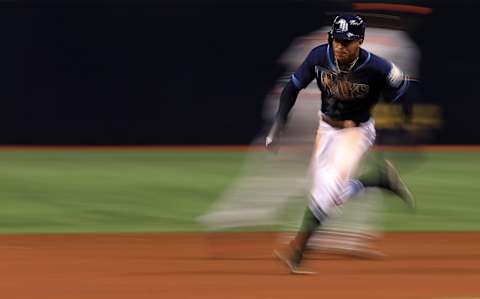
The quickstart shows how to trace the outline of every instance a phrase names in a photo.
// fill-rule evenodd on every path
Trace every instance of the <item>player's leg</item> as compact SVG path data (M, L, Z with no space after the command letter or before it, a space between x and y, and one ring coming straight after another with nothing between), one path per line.
M373 187L379 188L390 191L402 199L409 208L414 209L415 207L415 201L413 196L406 184L404 183L392 162L388 160L378 160L370 156L367 161L368 165L363 170L368 169L360 174L355 179L349 180L343 192L340 197L340 201L344 202L354 197L360 193L366 188Z
M318 217L314 215L309 207L307 207L303 216L302 223L300 228L296 234L294 238L289 244L285 250L275 250L274 252L275 256L288 266L291 273L296 274L313 274L313 272L303 270L299 269L303 259L303 256L307 242L315 231L319 228L324 219L326 219L326 214L323 219L318 219Z
M274 255L282 261L289 268L291 273L298 274L310 274L310 272L301 271L299 268L303 258L303 254L307 243L311 236L319 227L326 217L326 213L321 210L321 208L315 208L315 215L309 204L304 212L300 227L293 239L284 250L275 250ZM336 130L329 126L320 126L317 132L316 140L310 163L309 174L312 180L311 185L315 178L316 174L323 165L327 159L325 158L328 154L329 148L335 139Z
M382 159L381 161L375 160L373 161L370 173L366 173L359 177L359 181L366 187L376 187L384 189L389 191L393 193L403 200L408 207L414 209L416 204L414 198L412 194L406 185L401 178L398 172L395 167L391 161Z
M318 145L319 150L316 151L312 159L312 169L313 177L311 193L312 197L304 215L301 228L294 239L290 244L289 248L285 254L277 254L277 256L289 266L292 273L296 273L301 263L306 245L313 233L321 224L336 205L339 204L338 199L340 195L351 175L355 170L362 156L366 152L373 142L374 136L373 122L367 131L365 128L355 128L340 130L336 130L328 126L323 128L327 134L323 134L321 142Z

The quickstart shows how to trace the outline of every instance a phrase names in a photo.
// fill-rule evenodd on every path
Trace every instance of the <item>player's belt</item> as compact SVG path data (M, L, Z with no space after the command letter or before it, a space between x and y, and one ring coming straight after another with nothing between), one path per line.
M329 117L326 115L322 115L322 121L323 121L331 126L335 128L341 129L353 127L356 127L360 125L359 123L352 120L339 120L333 119Z

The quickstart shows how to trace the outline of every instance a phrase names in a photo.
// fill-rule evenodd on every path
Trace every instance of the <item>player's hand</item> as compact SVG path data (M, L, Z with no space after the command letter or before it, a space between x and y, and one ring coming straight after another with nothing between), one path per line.
M273 124L268 134L265 139L265 145L266 149L272 152L278 152L278 140L280 132L282 126L280 121L276 120Z
M265 145L266 149L270 150L271 152L275 145L274 140L275 142L275 140L272 135L271 137L270 135L265 138Z
M273 142L273 138L269 136L267 136L265 140L265 146L268 150L268 148Z
M275 139L269 136L268 135L265 139L265 146L268 151L273 153L277 153L279 148L278 144Z

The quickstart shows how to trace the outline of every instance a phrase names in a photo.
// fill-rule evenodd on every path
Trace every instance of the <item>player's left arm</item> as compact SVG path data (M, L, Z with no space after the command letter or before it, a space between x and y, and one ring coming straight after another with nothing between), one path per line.
M387 70L386 78L386 82L384 92L384 97L392 102L396 102L406 95L408 89L410 84L410 80L404 73L404 72L393 63L389 63L389 66Z
M388 63L386 75L385 86L383 93L383 97L388 101L392 103L397 103L401 105L403 114L406 121L410 118L412 110L412 104L411 90L416 88L411 88L417 85L417 83L406 75L400 68L393 63Z

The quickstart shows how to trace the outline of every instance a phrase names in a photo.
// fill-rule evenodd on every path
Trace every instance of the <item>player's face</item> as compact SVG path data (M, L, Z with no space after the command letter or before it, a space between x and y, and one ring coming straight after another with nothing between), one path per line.
M332 43L334 54L339 64L344 64L352 62L358 55L360 46L364 40L351 40L333 39Z

